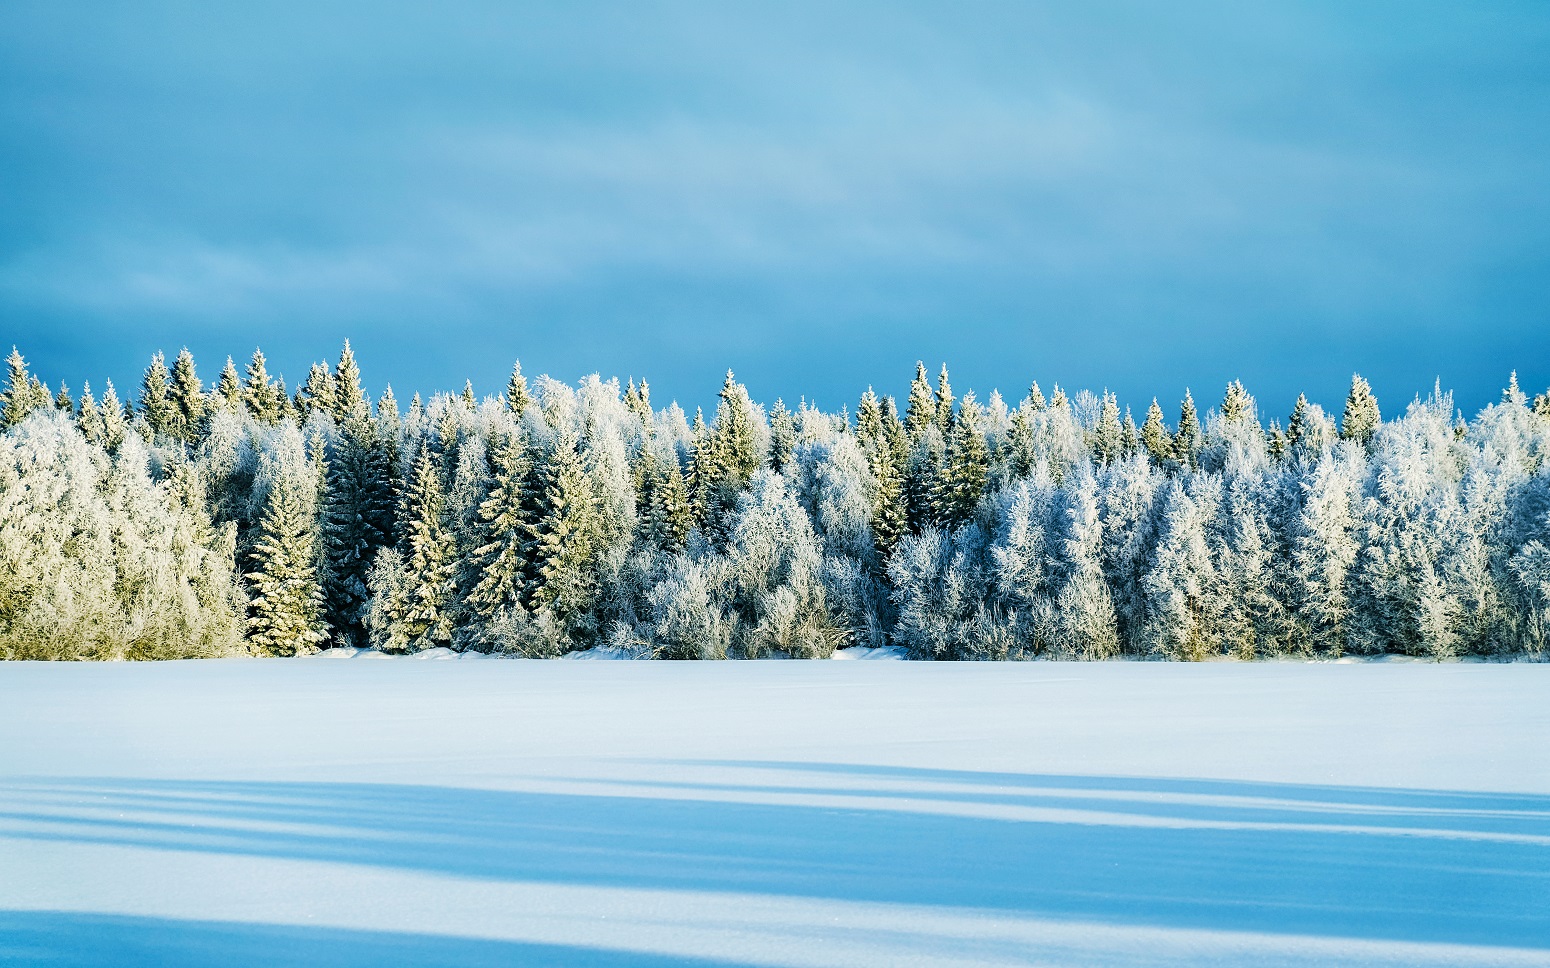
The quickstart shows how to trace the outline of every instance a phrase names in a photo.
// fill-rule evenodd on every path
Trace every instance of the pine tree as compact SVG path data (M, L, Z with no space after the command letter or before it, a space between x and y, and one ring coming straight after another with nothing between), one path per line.
M1194 468L1199 466L1199 453L1203 443L1200 423L1192 395L1187 388L1185 397L1181 405L1181 412L1176 433L1174 437L1174 459L1187 468Z
M1116 613L1103 568L1103 529L1099 514L1097 483L1091 473L1079 474L1068 492L1065 510L1065 531L1061 544L1061 581L1055 602L1065 648L1084 660L1109 658L1119 653Z
M1161 468L1168 466L1174 457L1173 438L1164 421L1162 409L1154 396L1148 411L1147 417L1141 429L1141 443L1154 465Z
M1123 450L1122 433L1117 402L1113 395L1105 391L1100 408L1099 422L1091 433L1090 450L1097 464L1105 466L1117 459Z
M1289 449L1295 450L1307 435L1309 418L1309 404L1305 395L1300 393L1288 421L1286 432L1286 441Z
M90 384L88 380L84 384L77 415L77 425L83 435L88 441L97 446L105 446L103 436L103 420L101 412L91 390Z
M768 466L777 472L782 472L795 449L797 437L797 431L795 418L786 407L782 400L778 398L771 410L769 418L771 439Z
M908 433L912 439L918 437L925 427L937 423L938 413L937 399L927 378L927 373L922 361L917 361L917 369L908 398L905 422Z
M65 383L61 382L57 393L53 401L56 409L64 413L73 415L75 411L75 403L71 396Z
M363 646L365 639L364 620L369 598L368 571L378 551L392 542L393 514L392 470L386 450L378 438L376 426L369 420L354 415L346 420L327 470L322 515L322 536L325 564L323 579L327 605L327 617L336 645Z
M474 391L472 387L471 380L465 380L465 385L459 399L467 409L472 410L476 407L477 403Z
M506 402L513 415L520 420L533 403L533 399L529 391L526 378L522 375L519 361L514 364L513 370L506 389Z
M285 656L312 652L327 639L327 626L322 615L324 601L316 570L315 482L310 471L284 466L275 468L259 526L259 537L250 558L254 565L246 577L252 592L248 625L248 641L267 654ZM299 438L293 446L297 453L300 449Z
M198 441L203 430L208 408L203 386L197 374L193 357L190 351L185 346L180 351L174 363L168 395L173 408L171 435L186 444L193 444Z
M1233 380L1226 388L1221 410L1222 419L1229 423L1236 423L1247 419L1252 415L1253 401L1240 380Z
M176 425L176 406L170 397L170 375L165 363L163 354L158 351L153 357L150 365L145 372L141 386L139 410L152 437L172 435Z
M1381 421L1381 415L1377 399L1372 393L1370 385L1358 374L1353 377L1342 418L1340 434L1342 439L1353 441L1365 447L1369 445Z
M241 399L254 419L263 424L274 425L281 419L283 408L282 402L289 403L283 392L270 378L267 372L265 358L261 350L256 349L246 372L246 379L241 391Z
M102 445L110 452L116 451L124 443L128 430L128 420L125 414L125 407L120 402L113 383L107 379L100 409L102 418Z
M1125 410L1125 415L1121 427L1121 452L1127 456L1136 452L1141 447L1139 429L1134 420L1128 405Z
M950 386L947 367L944 362L940 371L938 379L938 385L935 396L936 404L936 423L944 438L950 438L954 423L954 397Z
M887 413L870 387L861 399L857 414L857 437L867 461L875 488L872 498L871 525L875 544L880 556L885 559L906 531L908 524L905 491L905 462L907 458L907 443L890 399Z
M1029 404L1034 412L1042 412L1047 408L1047 404L1037 381L1031 382L1028 398Z
M637 388L633 377L629 382L624 398L625 405L641 422L643 427L649 431L652 426L653 418L649 394L649 387L644 379Z
M455 603L457 567L455 546L447 527L445 490L439 470L428 449L422 448L400 500L399 520L403 538L406 579L393 605L391 626L385 646L392 651L417 651L451 644L453 633L452 613Z
M933 518L936 525L948 530L955 529L972 517L983 494L988 474L989 454L980 426L982 411L971 392L965 395L948 443L944 468L933 496Z
M319 362L312 364L305 382L297 391L293 404L303 419L315 412L334 414L337 410L337 403L334 377L330 372L327 364Z
M676 458L661 459L648 448L641 453L641 481L638 492L640 505L637 526L640 539L646 543L667 551L676 551L681 549L693 525L693 511L684 477Z
M242 388L233 359L228 356L217 383L212 390L212 406L235 414L242 409Z
M35 410L50 405L49 394L39 392L39 384L29 373L24 359L15 346L7 359L8 373L7 389L0 395L0 429L17 425Z
M533 458L525 442L515 433L500 436L492 452L493 488L478 509L479 534L483 542L472 552L476 572L480 577L468 597L468 604L476 616L487 626L498 621L503 614L521 609L531 576L527 554L533 521L534 501L532 493Z
M336 423L343 426L352 420L368 420L370 416L370 404L362 388L361 375L350 342L346 340L334 372L333 385L333 413Z
M528 597L532 611L548 610L564 624L583 619L597 589L594 562L596 519L595 495L572 435L561 431L542 469L542 493L540 513L529 529L531 538L527 554L533 574Z

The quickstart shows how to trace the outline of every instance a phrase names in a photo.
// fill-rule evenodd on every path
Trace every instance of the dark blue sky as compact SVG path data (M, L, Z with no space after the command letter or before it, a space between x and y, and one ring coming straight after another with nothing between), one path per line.
M868 386L902 392L918 358L951 364L956 390L1001 388L1015 401L1030 381L1115 390L1140 410L1154 393L1173 406L1186 384L1213 403L1227 379L1242 377L1270 414L1284 415L1298 390L1337 406L1353 369L1370 377L1390 413L1439 376L1470 411L1494 398L1513 367L1532 393L1550 380L1550 3L1035 3L523 4L129 3L117 6L7 0L0 14L0 338L20 345L46 380L134 382L153 350L191 346L207 379L260 343L291 383L350 336L373 387L499 389L515 356L531 374L647 376L658 401L710 402L729 365L760 399L808 397L835 408Z

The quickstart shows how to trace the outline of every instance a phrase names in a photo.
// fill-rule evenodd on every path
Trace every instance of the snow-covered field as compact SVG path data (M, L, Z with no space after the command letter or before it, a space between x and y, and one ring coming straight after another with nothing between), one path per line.
M150 664L0 664L0 965L1107 965L1550 964L1550 665L1021 663L364 661L230 660Z

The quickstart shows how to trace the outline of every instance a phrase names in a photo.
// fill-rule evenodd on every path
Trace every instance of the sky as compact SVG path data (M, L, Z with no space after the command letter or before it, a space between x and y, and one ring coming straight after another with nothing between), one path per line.
M206 380L259 345L291 385L351 339L372 389L500 391L513 363L572 382L588 373L649 379L655 403L711 404L729 367L757 398L851 405L866 387L903 395L917 360L950 365L954 387L1020 399L1030 384L1113 390L1140 415L1154 394L1173 412L1186 386L1207 403L1241 377L1268 416L1284 416L1299 391L1338 409L1353 371L1371 379L1388 414L1441 380L1467 412L1494 401L1514 368L1531 394L1550 384L1550 3L1534 2L886 3L219 3L68 4L11 0L0 6L0 342L18 345L45 381L134 384L154 351L190 347Z

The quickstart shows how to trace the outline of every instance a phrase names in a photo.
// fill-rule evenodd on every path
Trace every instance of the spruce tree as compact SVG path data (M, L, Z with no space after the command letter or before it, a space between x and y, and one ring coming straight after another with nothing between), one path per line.
M1172 435L1165 424L1162 409L1154 396L1148 411L1147 417L1140 431L1141 442L1153 464L1160 468L1168 466L1174 455Z
M542 468L540 513L529 528L531 538L527 552L533 573L528 596L532 611L548 611L567 627L584 618L596 591L596 576L593 558L596 540L596 497L573 436L561 431Z
M950 385L947 366L944 362L941 368L938 379L938 386L935 394L936 408L936 423L944 438L950 438L954 423L954 396Z
M57 393L53 401L56 409L68 414L74 414L75 410L75 403L71 396L65 383L61 382Z
M905 422L907 430L912 439L919 436L926 426L936 424L938 413L936 397L931 388L923 362L917 360L917 369L908 398Z
M465 380L465 385L459 399L467 409L471 410L475 409L477 402L474 391L472 387L471 380Z
M650 545L671 552L681 549L693 525L693 511L683 473L675 458L661 459L649 448L642 451L640 463L639 510L636 529L641 540Z
M174 409L172 435L186 444L197 443L203 430L208 407L203 386L197 374L194 359L190 351L185 347L180 350L172 369L171 385L168 394Z
M124 405L120 403L114 386L111 380L107 380L100 408L102 419L102 445L110 452L116 451L123 443L127 434L129 421L126 417Z
M265 356L260 349L256 348L246 372L246 379L241 391L241 399L254 419L262 424L273 425L280 421L284 407L283 403L289 403L283 392L270 378L267 372Z
M1117 401L1111 393L1105 390L1100 408L1099 421L1090 435L1090 443L1089 448L1096 463L1103 467L1110 464L1120 456L1123 450L1122 432Z
M315 522L313 518L312 480L282 476L273 482L259 525L259 537L250 558L254 565L246 577L251 590L248 641L269 655L287 656L312 652L327 639L327 626L323 618L324 599L316 571Z
M1187 388L1185 397L1182 403L1178 427L1174 439L1174 459L1186 468L1197 468L1199 463L1199 452L1203 444L1201 426L1191 392Z
M1034 412L1041 412L1047 408L1047 404L1037 381L1031 383L1028 397L1028 401L1030 406Z
M369 599L367 583L369 569L378 551L391 544L394 514L392 476L388 453L378 438L377 427L368 418L350 417L343 426L332 459L328 463L322 514L322 535L325 565L323 578L327 605L327 618L336 644L354 646L365 643L364 618Z
M326 363L313 363L304 384L298 389L293 403L303 420L313 412L335 414L337 406L334 378Z
M1222 405L1221 412L1222 419L1229 423L1235 423L1250 418L1253 404L1252 399L1240 381L1235 380L1227 385Z
M964 398L948 442L945 464L933 496L933 520L938 526L950 531L967 522L973 515L983 494L988 474L989 454L980 426L982 411L971 390Z
M352 420L370 420L370 405L362 387L360 371L350 344L346 339L334 373L333 386L333 413L336 423L343 426Z
M234 413L240 412L243 406L241 384L233 359L228 356L217 382L212 391L211 405L219 409Z
M1140 439L1139 430L1132 416L1129 405L1125 409L1125 414L1121 427L1121 453L1127 456L1136 452L1140 447Z
M519 434L503 434L492 449L493 488L478 509L477 519L481 543L473 552L475 571L480 577L467 598L471 610L486 626L523 607L525 594L531 577L527 554L534 510L532 493L533 459L528 447Z
M626 406L641 422L643 427L650 431L653 421L653 415L649 395L649 385L643 380L637 388L633 378L628 381L628 386L624 396L624 402Z
M1309 404L1305 395L1300 392L1288 421L1286 432L1286 442L1289 450L1295 450L1308 432L1309 410Z
M779 397L771 409L769 418L771 439L768 464L771 469L781 473L794 451L797 438L797 430L795 417L786 407Z
M1381 421L1381 415L1378 403L1367 381L1358 374L1353 377L1342 417L1340 434L1342 438L1365 446L1369 445Z
M520 420L533 403L533 399L529 391L526 379L521 372L519 360L514 365L511 377L508 382L505 395L507 404L513 415Z
M389 647L399 651L417 651L451 644L453 632L452 614L455 604L457 565L455 544L447 527L445 489L440 472L428 448L422 448L401 498L399 518L403 536L407 580L395 605L393 627L389 636Z
M172 436L176 425L176 406L170 396L170 375L165 363L163 354L158 351L154 356L142 379L139 404L139 410L152 439L158 436Z
M22 422L31 412L47 405L51 402L46 394L40 394L37 382L29 373L24 359L15 346L7 359L8 372L7 387L0 395L0 428L14 426Z

